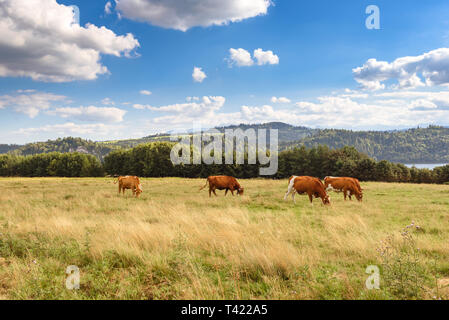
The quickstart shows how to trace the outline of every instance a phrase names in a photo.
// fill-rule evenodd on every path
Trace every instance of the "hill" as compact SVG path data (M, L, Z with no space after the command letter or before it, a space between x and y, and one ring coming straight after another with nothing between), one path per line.
M409 163L449 163L449 128L434 126L404 130L390 131L359 131L328 129L314 129L277 122L249 125L244 124L217 128L221 131L228 129L279 129L280 150L286 150L301 146L312 147L319 145L326 145L333 149L337 149L347 146L353 146L359 151L379 160L387 160L392 162ZM52 152L77 152L93 154L101 160L112 151L118 149L126 149L134 147L140 144L159 141L170 141L170 136L167 132L138 139L133 139L97 142L71 137L43 142L30 143L22 146L12 145L0 145L0 153L6 153L10 152L20 155L29 155Z
M307 147L311 147L319 145L328 145L330 148L335 149L347 146L353 146L360 152L364 153L378 160L387 160L392 162L407 163L449 163L449 128L434 126L430 126L427 128L419 128L397 131L359 131L337 130L328 129L324 130L319 130L310 136L293 143L283 143L282 148L289 148L302 145Z
M76 152L93 155L102 160L104 156L108 154L113 150L118 148L117 146L104 144L105 143L96 142L79 138L68 137L66 138L53 140L49 140L45 142L39 142L31 143L21 146L11 146L3 145L6 146L0 149L1 153L11 153L24 156L55 152L65 153Z

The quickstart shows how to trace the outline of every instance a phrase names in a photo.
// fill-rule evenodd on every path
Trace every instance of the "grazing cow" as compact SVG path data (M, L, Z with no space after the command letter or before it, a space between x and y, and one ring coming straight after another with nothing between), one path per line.
M343 192L345 201L346 201L348 196L351 201L354 194L358 201L363 201L363 191L358 180L354 178L344 177L325 177L325 186L327 191Z
M314 177L302 176L300 177L296 176L292 176L289 180L289 184L287 193L285 195L284 200L287 200L288 195L292 193L292 199L296 204L295 197L295 193L302 194L307 194L311 203L313 204L313 197L322 199L323 204L330 205L330 198L327 194L324 185L320 179Z
M216 190L226 190L225 195L225 197L230 190L232 194L234 197L234 191L237 191L237 195L243 195L244 191L244 190L234 177L226 176L211 176L207 178L207 180L205 186L200 189L200 191L204 189L208 184L209 186L209 196L211 197L212 191L216 197L217 195L215 191Z
M138 198L143 191L140 181L140 179L136 176L121 176L117 178L117 180L113 182L115 185L118 181L119 187L119 195L122 191L124 195L126 189L131 189L133 193Z

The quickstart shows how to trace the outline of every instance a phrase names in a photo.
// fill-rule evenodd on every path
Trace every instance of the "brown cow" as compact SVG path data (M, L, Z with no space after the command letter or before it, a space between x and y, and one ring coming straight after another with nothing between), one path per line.
M330 198L327 194L324 185L320 179L314 177L302 176L300 177L296 176L292 176L289 180L289 184L287 193L285 195L284 200L286 200L289 194L292 194L292 199L296 204L295 197L295 193L302 194L307 194L311 203L313 204L313 197L322 199L323 204L330 205Z
M327 192L332 190L338 192L343 192L345 201L346 201L348 196L351 201L354 194L358 201L363 201L363 193L362 189L358 180L354 178L344 177L325 177L325 185Z
M119 195L122 191L124 195L126 189L131 189L133 193L138 198L143 191L140 181L140 179L136 176L121 176L117 178L117 180L113 182L115 185L118 181L119 187Z
M207 178L206 185L199 190L203 190L209 183L209 196L211 197L212 192L217 196L215 190L226 190L225 195L226 196L229 190L230 192L231 190L232 195L234 195L234 191L237 191L237 195L243 195L244 191L244 190L234 177L226 176L211 176Z

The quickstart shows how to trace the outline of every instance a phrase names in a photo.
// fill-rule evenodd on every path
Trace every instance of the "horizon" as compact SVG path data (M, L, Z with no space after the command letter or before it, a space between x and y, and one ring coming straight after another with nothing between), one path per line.
M310 130L334 130L358 132L392 132L407 131L417 129L428 129L434 127L448 129L448 127L444 126L434 125L420 126L401 129L383 130L355 130L349 129L327 128L314 128L301 126L297 126L282 122L266 122L264 123L252 123L248 124L244 123L237 124L233 124L226 126L217 127L209 128L202 128L202 133L206 132L211 129L224 129L232 127L249 126L261 126L273 124L278 124L287 125L292 127L297 128L301 127ZM178 134L192 134L192 132L181 131L177 132L161 132L153 134L135 138L128 138L109 140L93 140L88 138L84 138L79 136L63 136L55 138L56 139L39 140L28 142L21 144L6 144L0 143L0 145L15 145L22 146L35 143L43 143L60 139L62 140L71 138L76 139L80 139L96 143L116 142L137 140L151 137L168 135L173 134L177 135Z
M227 2L208 0L211 10L204 10L200 0L194 0L188 7L177 1L166 1L160 5L165 10L153 11L156 0L143 0L140 7L134 1L5 0L0 6L0 26L0 97L0 143L21 145L71 136L98 142L135 139L168 132L184 132L200 121L211 128L233 125L278 122L315 129L340 129L356 131L381 131L404 130L432 125L449 127L449 26L446 18L449 11L449 3L440 0L424 3L414 0L397 3L381 0L374 4L378 10L379 25L368 26L375 11L369 11L371 2L353 0L342 3L326 0L310 3L252 0L239 7L233 0Z

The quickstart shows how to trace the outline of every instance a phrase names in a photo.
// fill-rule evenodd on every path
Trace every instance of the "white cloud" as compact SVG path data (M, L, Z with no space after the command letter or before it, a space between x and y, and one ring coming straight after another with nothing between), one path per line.
M109 1L108 1L105 6L104 10L106 14L111 14L112 12L112 3Z
M241 48L237 49L231 48L229 51L231 55L227 59L230 67L235 65L239 67L248 66L253 66L255 63L260 66L268 64L272 65L279 64L279 57L272 52L274 51L269 50L264 52L261 48L254 50L254 60L251 56L250 52L246 50Z
M246 19L266 14L269 6L273 3L269 0L192 0L188 1L170 0L116 0L116 10L126 18L149 23L156 26L184 31L196 26L201 26L205 27L215 25L225 25L231 22L237 22Z
M13 133L21 135L33 135L37 134L46 133L55 134L59 136L84 135L105 136L118 129L117 125L109 126L101 123L97 124L76 124L72 122L68 122L68 123L52 125L47 125L39 127L31 128L23 128Z
M202 70L202 68L196 67L195 66L192 75L193 80L196 82L202 83L207 76Z
M59 116L63 118L67 118L74 119L82 121L99 122L115 123L122 122L123 118L127 111L120 109L112 107L107 107L99 108L101 107L91 106L86 107L80 106L82 107L73 108L69 107L63 108L57 108L46 113L53 115Z
M134 104L133 107L134 109L141 110L149 109L149 111L151 107L152 108L150 105Z
M0 109L7 107L11 107L15 111L27 115L31 118L35 118L42 110L47 110L51 107L53 102L67 102L65 96L52 94L50 93L45 93L26 90L18 90L24 94L17 95L6 95L0 96Z
M105 105L115 105L115 102L111 99L107 97L107 98L102 99L101 103Z
M268 64L273 65L279 64L279 57L272 52L271 50L265 51L259 48L254 51L254 56L259 66Z
M383 82L396 79L397 83L391 87L397 89L402 89L422 87L426 86L429 87L441 85L445 86L449 86L449 48L441 48L418 56L401 57L390 63L385 61L378 61L375 59L369 59L363 66L353 69L354 79L364 88L370 90L377 90L386 88Z
M77 80L94 80L100 75L108 73L108 68L101 63L101 55L105 54L119 57L128 55L140 45L131 33L120 37L108 28L87 24L84 28L76 23L73 8L58 3L54 0L1 0L0 5L0 77L29 77L36 81L57 82L65 82Z
M321 96L311 101L298 101L294 106L288 105L277 107L271 105L253 106L244 105L238 110L224 112L226 99L222 97L186 97L187 103L174 104L157 107L146 105L135 105L135 107L162 113L162 115L149 120L148 125L155 130L180 130L191 129L193 123L201 123L205 126L210 127L244 123L260 123L278 121L292 124L312 127L357 129L361 130L374 129L391 129L415 127L418 125L435 124L449 125L449 91L432 92L404 91L397 91L378 93L362 93L351 90L346 90L340 94L336 93L328 96ZM275 96L274 101L286 100Z
M277 98L278 97L272 97L271 100L271 102L276 104L277 103L281 103L286 104L291 103L291 100L285 97L281 97Z
M179 104L174 104L165 106L157 107L149 107L147 108L153 111L172 113L179 114L183 116L193 116L200 117L205 116L222 108L226 100L223 96L204 96L200 102L194 102Z
M142 95L146 95L147 96L152 95L152 92L147 90L141 90L140 93Z
M237 49L232 48L228 51L230 52L230 56L228 60L229 61L229 65L231 66L235 65L239 67L246 66L252 66L254 63L250 53L246 50L241 48Z
M449 124L449 91L435 92L423 92L404 91L400 92L390 92L386 93L369 95L365 97L361 96L354 98L343 95L318 97L318 102L301 101L297 103L298 110L294 113L301 117L303 125L313 125L314 122L322 127L365 129L380 128L404 128L413 127L423 124ZM364 101L355 101L356 98Z

